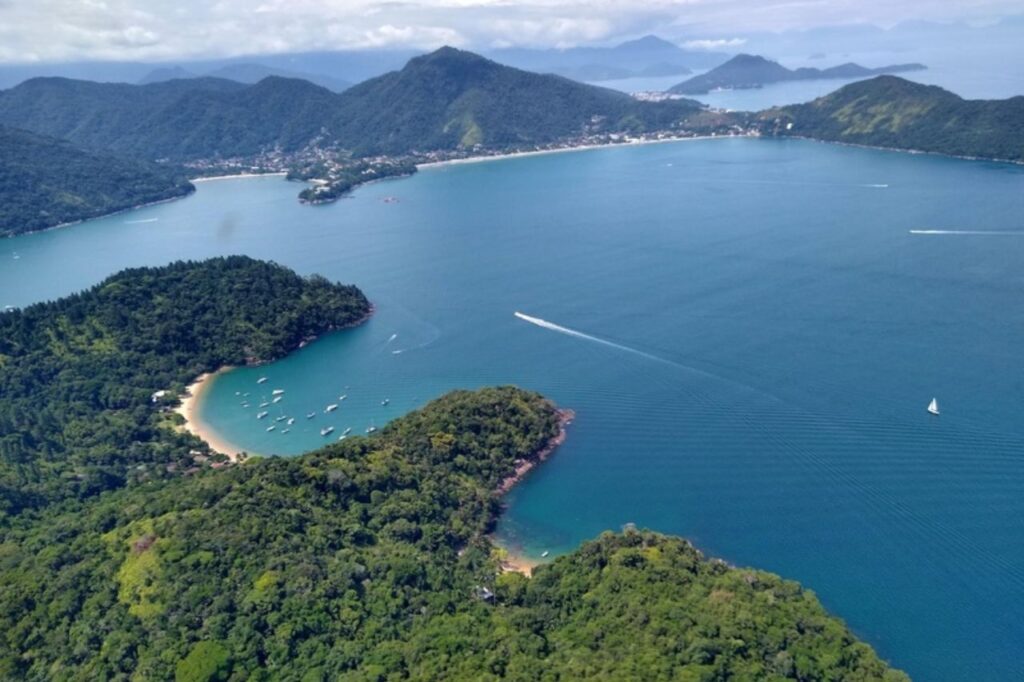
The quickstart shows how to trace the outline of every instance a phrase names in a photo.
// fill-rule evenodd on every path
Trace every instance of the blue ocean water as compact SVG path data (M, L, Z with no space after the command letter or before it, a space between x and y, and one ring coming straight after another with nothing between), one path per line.
M22 305L76 291L123 267L241 252L363 287L378 309L364 327L327 336L280 362L227 374L212 385L201 411L222 435L254 452L292 454L317 447L325 424L360 433L453 388L513 383L542 392L578 413L565 446L511 493L498 535L529 554L566 551L601 532L629 523L686 536L710 554L800 580L887 658L920 680L1017 679L1024 677L1024 625L1024 387L1019 350L1024 331L1024 168L794 141L734 139L615 148L427 169L413 178L372 184L330 207L305 207L295 201L299 186L274 178L210 182L186 200L0 243L0 304ZM269 432L235 392L258 398L277 387L287 392L271 413L298 417L291 433ZM1003 231L1007 234L911 234L910 230ZM514 316L517 310L557 326L537 326ZM941 403L940 418L924 411L933 396ZM322 410L348 396L330 416Z

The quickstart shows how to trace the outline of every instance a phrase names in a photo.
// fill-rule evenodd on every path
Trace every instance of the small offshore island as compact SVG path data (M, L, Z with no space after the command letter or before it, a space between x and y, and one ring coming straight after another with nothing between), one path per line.
M607 534L537 570L533 578L499 570L500 554L486 537L500 509L500 495L559 445L571 416L537 394L511 387L453 392L389 424L373 437L357 437L293 458L258 458L229 467L200 440L177 429L171 408L187 380L222 366L280 358L308 338L365 318L371 306L358 289L295 275L280 266L236 257L126 271L77 296L0 315L0 354L7 370L0 377L0 419L25 418L22 441L4 443L4 589L0 594L3 649L0 674L9 678L46 676L56 670L98 678L131 673L153 679L211 679L266 675L283 665L301 679L536 679L542 676L621 678L643 660L671 678L825 679L906 680L824 611L813 594L774 575L706 559L685 541L644 531ZM59 433L80 435L52 441L50 421L61 419ZM260 315L249 309L259 297Z

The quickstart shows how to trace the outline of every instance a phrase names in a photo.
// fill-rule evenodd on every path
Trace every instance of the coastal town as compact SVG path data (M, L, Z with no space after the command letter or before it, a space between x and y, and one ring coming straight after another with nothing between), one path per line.
M756 123L730 113L715 109L706 109L686 125L648 132L589 132L544 143L509 146L490 146L478 144L472 146L392 155L357 156L350 151L319 138L299 151L287 152L277 148L246 157L200 159L184 164L189 173L196 178L260 174L285 174L288 180L310 183L299 195L299 202L310 204L329 203L341 198L360 185L376 180L411 175L419 168L427 165L566 151L579 149L664 142L702 138L759 136L760 130ZM594 119L595 127L602 122ZM638 98L649 93L637 93Z

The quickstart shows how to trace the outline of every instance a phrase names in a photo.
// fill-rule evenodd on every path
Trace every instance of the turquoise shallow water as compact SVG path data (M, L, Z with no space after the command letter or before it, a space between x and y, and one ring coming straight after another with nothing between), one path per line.
M922 680L1017 679L1024 677L1024 625L1024 387L1019 353L1024 330L1024 235L910 235L910 229L1024 230L1024 168L800 142L738 139L610 149L429 169L412 178L375 184L330 207L301 207L295 200L299 187L277 178L207 182L193 198L69 228L0 242L0 304L21 305L78 290L123 267L240 252L360 285L378 306L377 315L360 329L333 334L269 367L232 372L212 385L202 414L226 437L256 452L294 454L324 443L318 430L327 424L362 432L453 388L511 382L542 392L579 413L565 446L512 493L498 533L533 555L568 550L587 538L630 522L691 538L708 553L800 580L895 664ZM236 392L258 397L275 387L287 392L271 413L298 416L291 434L267 433ZM518 310L615 345L532 325L513 316ZM932 418L923 409L937 395L944 414ZM322 409L343 393L349 396L330 417Z

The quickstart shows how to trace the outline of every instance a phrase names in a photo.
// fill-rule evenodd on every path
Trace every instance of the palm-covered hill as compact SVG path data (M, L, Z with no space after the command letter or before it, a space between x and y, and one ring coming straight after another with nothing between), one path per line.
M767 130L780 135L794 135L829 141L993 159L1024 161L1024 95L1002 100L966 100L936 86L923 85L892 76L881 76L876 78L851 84L809 103L770 110L761 114Z
M186 195L195 189L180 172L151 163L119 158L106 154L82 150L67 142L0 125L0 237L46 228L65 223L86 219L148 203Z
M149 392L157 386L178 389L188 376L225 362L276 357L306 336L357 320L368 308L359 291L241 257L127 271L80 295L0 316L0 449L5 479L4 497L50 501L0 517L0 679L20 680L173 679L183 682L226 680L561 680L594 679L904 680L798 585L765 573L706 560L684 541L636 531L603 537L537 571L533 578L501 573L487 534L499 510L498 486L524 461L534 460L560 431L556 408L539 395L511 387L454 392L392 423L375 436L352 438L300 457L260 459L219 469L201 466L196 439L177 433Z
M56 78L37 78L0 93L0 122L69 140L82 146L152 159L184 160L251 155L273 149L295 151L317 140L365 153L387 152L392 154L472 146L544 143L589 131L633 131L669 127L700 109L694 102L641 103L622 93L577 83L557 76L535 74L500 65L471 53L445 48L410 61L404 69L370 80L339 94L301 80L270 77L250 86L217 78L180 79L144 85L97 83Z

